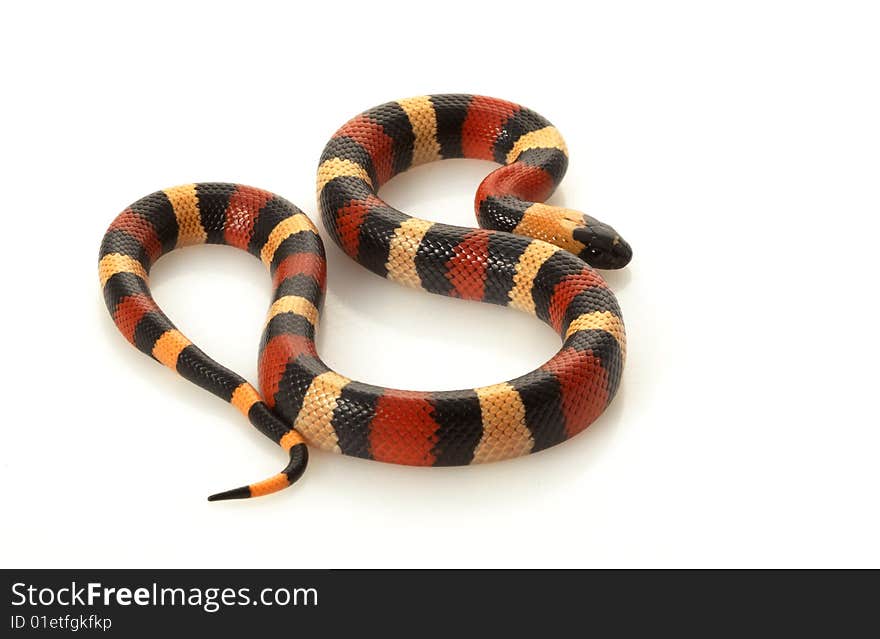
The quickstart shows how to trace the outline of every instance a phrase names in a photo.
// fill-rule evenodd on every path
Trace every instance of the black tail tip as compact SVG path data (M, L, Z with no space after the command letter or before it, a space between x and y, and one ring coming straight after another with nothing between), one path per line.
M208 496L208 502L238 499L246 499L251 497L250 487L246 486L237 488Z
M291 447L289 453L290 461L283 471L263 481L215 494L208 497L208 502L238 499L246 499L273 493L288 487L294 483L303 474L308 462L308 451L304 443L300 443Z

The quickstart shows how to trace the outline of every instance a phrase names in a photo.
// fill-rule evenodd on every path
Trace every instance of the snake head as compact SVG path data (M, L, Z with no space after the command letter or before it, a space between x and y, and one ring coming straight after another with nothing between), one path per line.
M595 268L604 269L620 269L627 265L632 257L632 250L629 244L610 226L587 215L583 215L584 225L574 228L572 232L573 238L586 246L580 253L579 257Z

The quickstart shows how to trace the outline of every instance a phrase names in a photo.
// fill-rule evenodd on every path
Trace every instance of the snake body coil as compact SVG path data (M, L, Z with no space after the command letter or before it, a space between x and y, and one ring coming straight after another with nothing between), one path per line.
M343 126L326 145L318 171L318 197L325 228L345 253L380 276L433 293L514 307L543 319L563 336L563 348L539 369L510 381L461 391L417 392L384 388L351 380L329 369L317 355L314 338L324 294L326 265L322 242L314 225L296 206L271 193L243 185L214 183L191 184L153 193L130 205L113 221L101 244L99 272L107 307L120 332L138 349L237 407L260 431L290 453L287 468L267 480L215 495L210 500L254 497L274 492L293 483L306 468L308 445L353 456L408 465L462 465L506 459L541 450L578 434L600 415L617 391L625 356L625 333L617 300L595 268L621 268L632 258L630 248L612 228L578 212L544 204L567 170L567 150L554 126L533 111L499 99L465 95L434 95L387 103L363 113ZM271 273L274 291L259 350L259 382L262 394L240 376L215 362L177 330L155 303L148 287L148 270L159 257L175 248L202 243L228 244L259 256ZM380 186L409 167L436 160L463 157L495 160L503 165L481 182L475 204L480 228L457 227L416 218L391 208L376 195Z

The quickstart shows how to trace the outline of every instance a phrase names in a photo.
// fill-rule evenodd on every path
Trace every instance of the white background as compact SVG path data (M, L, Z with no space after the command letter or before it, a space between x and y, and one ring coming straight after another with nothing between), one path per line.
M119 3L28 3L0 14L3 325L2 521L2 566L469 567L550 566L880 566L877 274L880 155L880 21L870 2L488 3L146 3L141 10ZM207 494L264 478L284 466L284 455L226 404L170 373L128 345L109 320L97 282L97 251L104 229L128 203L154 190L192 181L236 181L276 191L315 217L314 170L326 139L352 115L387 100L443 91L481 93L521 102L550 118L565 135L571 154L569 173L551 202L581 209L615 226L635 248L632 265L607 276L625 312L630 352L620 394L606 413L582 436L537 455L484 467L413 469L314 452L308 472L297 486L267 499L208 504ZM380 279L348 259L328 241L329 291L317 345L326 362L347 376L377 384L437 391L492 383L524 373L551 357L560 343L550 328L512 310L426 295ZM255 382L259 331L270 295L269 279L257 259L227 247L197 247L164 257L152 273L154 295L178 326L211 355ZM422 217L473 227L474 190L493 164L460 160L421 167L392 181L381 193L392 205Z

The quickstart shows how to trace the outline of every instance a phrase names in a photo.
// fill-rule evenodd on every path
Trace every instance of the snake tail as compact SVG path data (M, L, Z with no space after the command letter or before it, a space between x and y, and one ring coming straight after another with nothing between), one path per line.
M308 459L308 451L304 442L300 442L290 448L289 453L290 459L288 464L280 473L262 481L212 495L208 497L208 501L218 501L234 499L243 499L271 494L292 485L301 477L307 467Z
M263 260L274 280L274 293L260 347L260 378L276 377L285 369L287 356L315 357L314 334L318 311L323 302L326 270L323 245L311 221L294 205L267 191L241 185L214 183L185 185L156 192L137 201L118 215L106 233L100 249L99 274L107 307L121 334L138 349L185 378L235 406L258 430L289 453L289 462L283 471L266 480L210 496L211 501L254 497L273 493L294 483L305 471L308 455L303 437L273 410L271 388L268 402L242 377L213 360L184 336L158 307L148 286L149 270L160 256L178 247L207 243L224 244L246 250Z

